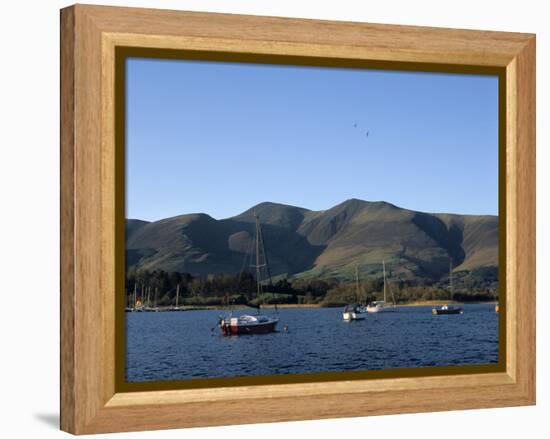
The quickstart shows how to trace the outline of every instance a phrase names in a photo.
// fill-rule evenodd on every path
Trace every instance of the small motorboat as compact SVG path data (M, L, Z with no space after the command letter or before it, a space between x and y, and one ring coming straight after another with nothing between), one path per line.
M432 314L436 315L457 314L463 314L463 309L459 307L457 307L446 305L444 305L438 308L434 307L432 310Z
M367 312L365 308L361 305L357 304L350 304L345 307L343 313L343 319L347 321L362 320L366 318Z

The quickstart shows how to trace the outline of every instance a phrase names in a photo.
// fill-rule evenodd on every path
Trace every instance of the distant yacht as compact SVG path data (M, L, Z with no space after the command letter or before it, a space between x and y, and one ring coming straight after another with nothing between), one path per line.
M350 304L345 307L343 313L343 319L347 321L362 320L366 318L366 310L364 306L357 303L353 303L355 304ZM360 299L359 277L358 275L358 268L356 265L355 270L355 275L356 299L359 303Z
M143 310L142 302L137 300L137 286L135 282L133 293L131 297L132 297L133 306L129 306L131 305L129 303L125 308L125 312L142 312Z
M168 310L171 311L184 311L184 308L179 306L179 297L180 285L179 283L177 284L176 293L175 306L173 306Z
M367 314L366 310L363 305L357 304L350 304L345 306L343 313L343 319L347 321L360 320L364 320Z
M431 312L435 315L463 314L463 311L461 307L457 307L449 305L444 305L438 308L434 307ZM450 259L449 266L450 276L449 274L450 284L450 298L452 301L453 293L453 289L452 266L452 259Z
M227 316L219 318L219 325L222 335L229 336L229 335L262 334L275 332L276 326L279 321L277 317L268 316L261 314L261 306L248 304L249 307L257 308L258 312L256 315L242 315L234 318L231 313ZM262 278L262 271L266 271L269 278L269 285L272 285L263 239L262 230L260 224L259 217L254 211L256 226L256 230L254 244L256 260L254 267L256 270L256 277L257 297L259 300L263 291Z
M386 305L387 301L387 292L386 294L387 286L386 278L385 261L382 262L383 268L383 295L384 299L380 301L374 301L368 304L366 309L368 313L388 312L395 311L395 299L393 295L393 290L392 292L390 288L390 291L392 295L393 306L390 307Z
M150 305L150 285L148 289L147 303L147 307L144 308L144 311L149 312L157 312L161 311L157 304L158 294L158 289L159 288L155 287L154 297L153 302L154 302L152 308Z

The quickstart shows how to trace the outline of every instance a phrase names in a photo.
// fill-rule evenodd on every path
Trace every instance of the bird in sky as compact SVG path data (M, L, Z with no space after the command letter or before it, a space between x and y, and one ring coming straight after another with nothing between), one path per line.
M366 137L369 137L370 132L368 129L366 132ZM353 127L356 128L358 127L358 125L355 121L355 123L353 123Z

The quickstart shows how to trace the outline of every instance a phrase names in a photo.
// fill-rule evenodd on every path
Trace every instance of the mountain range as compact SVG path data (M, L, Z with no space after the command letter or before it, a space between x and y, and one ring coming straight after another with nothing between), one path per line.
M352 279L358 266L361 276L380 276L382 260L391 272L403 279L426 279L437 280L448 275L451 260L454 272L471 272L477 269L498 266L498 217L489 215L430 214L401 208L386 202L371 202L355 199L350 199L327 210L315 211L288 205L264 202L230 218L217 220L204 213L182 215L151 222L134 219L126 219L126 262L128 268L185 272L197 275L240 272L251 242L254 238L255 222L254 211L259 215L271 271L274 276L294 278L329 278Z

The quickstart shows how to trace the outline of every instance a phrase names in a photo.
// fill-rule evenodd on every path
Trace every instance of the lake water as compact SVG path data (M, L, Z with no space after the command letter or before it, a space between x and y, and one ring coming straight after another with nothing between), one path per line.
M218 316L225 311L215 310L150 313L126 313L126 334L127 338L126 381L177 380L204 377L228 377L334 371L364 370L498 363L498 316L492 304L464 305L464 314L435 316L431 314L431 307L402 307L391 313L369 314L364 321L343 322L341 308L303 308L283 309L279 311L279 331L271 334L227 337L221 335L217 325ZM235 315L255 312L255 310L234 312ZM289 331L282 331L285 324Z

